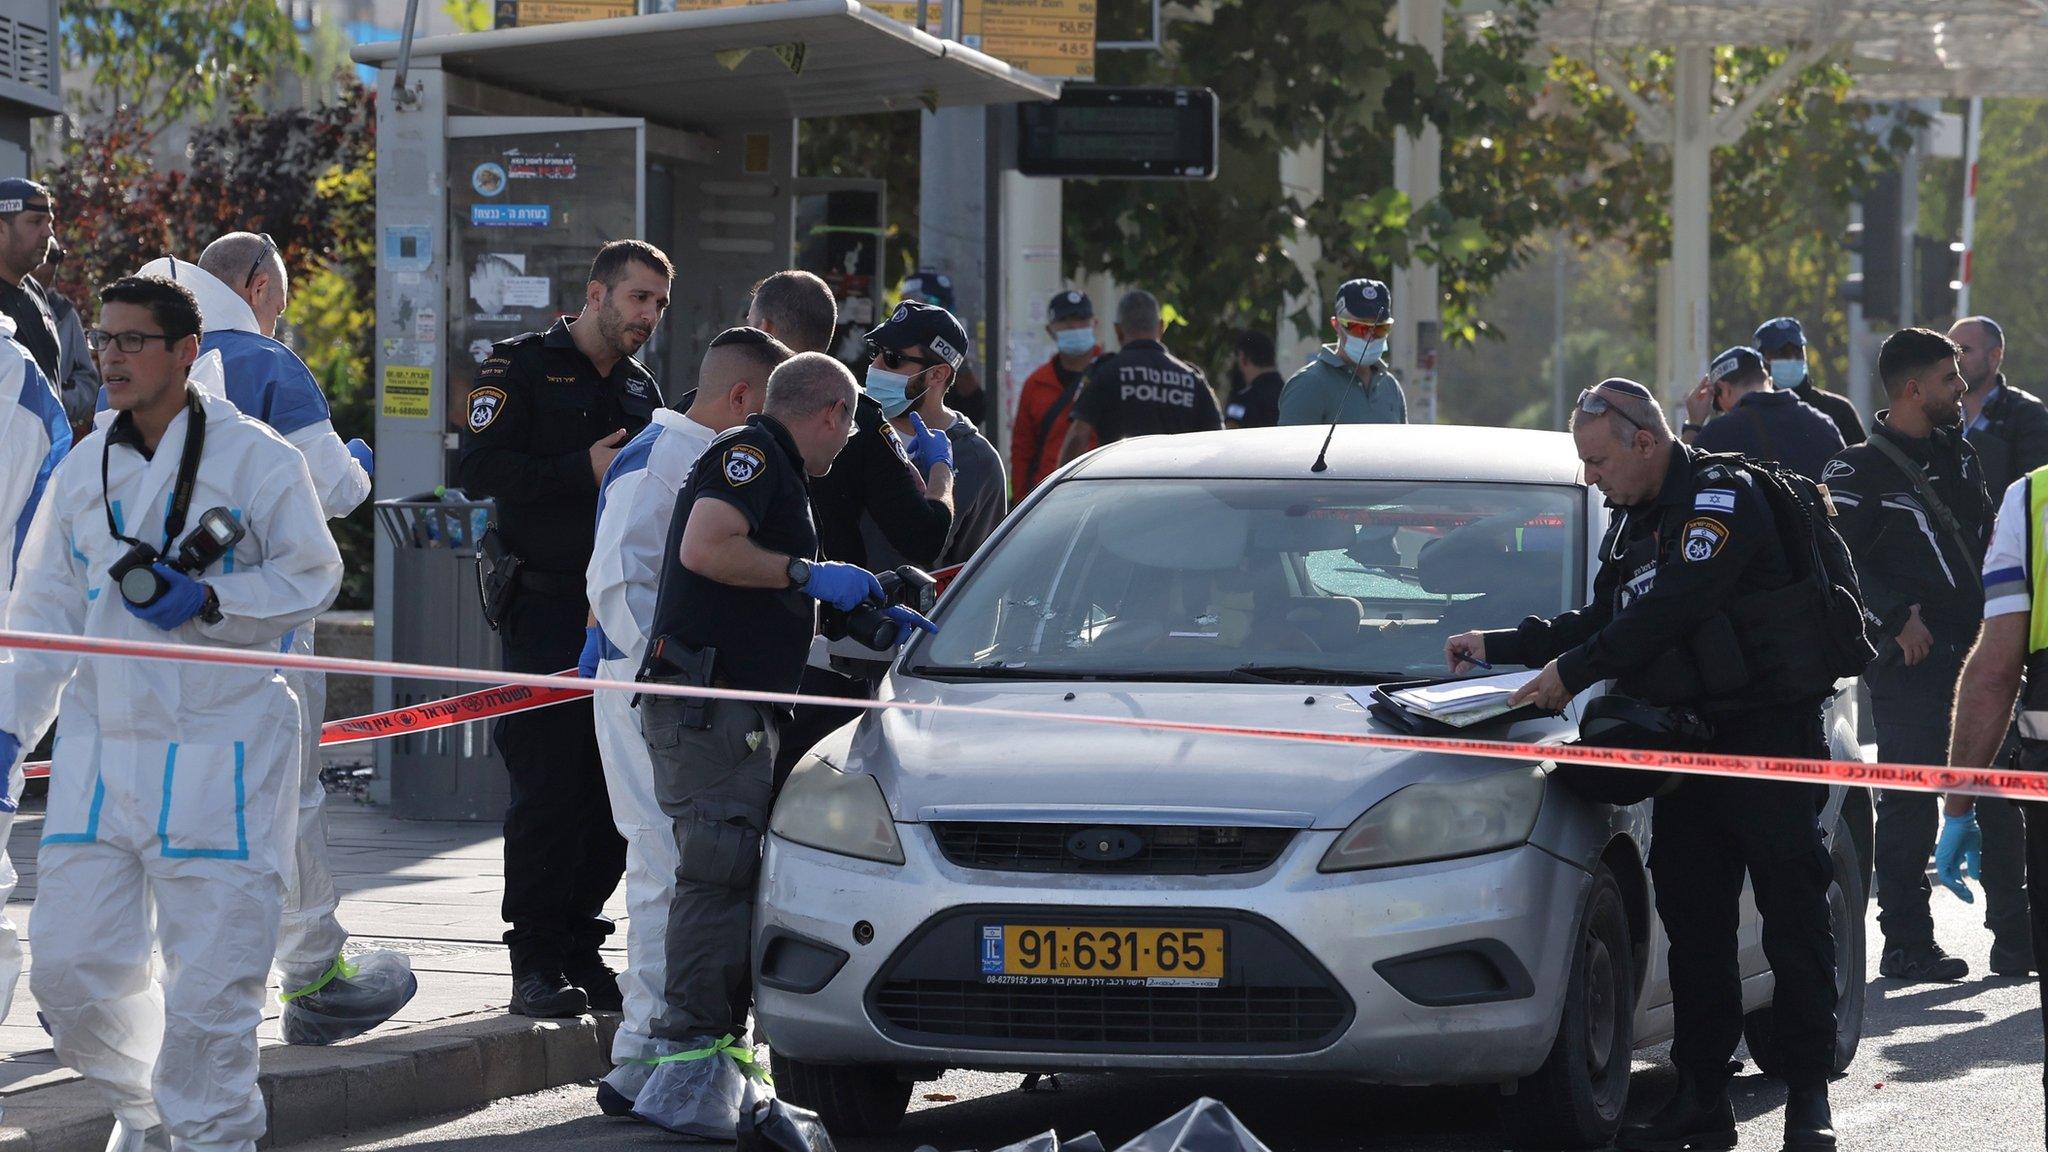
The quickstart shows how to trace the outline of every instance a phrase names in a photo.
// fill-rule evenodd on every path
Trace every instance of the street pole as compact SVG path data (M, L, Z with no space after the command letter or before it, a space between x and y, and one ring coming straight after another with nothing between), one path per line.
M1706 44L1684 44L1677 49L1673 83L1672 184L1671 334L1675 343L1662 385L1666 401L1682 402L1708 364L1711 253L1714 48Z
M1552 405L1551 428L1562 431L1565 426L1567 379L1565 334L1566 326L1567 261L1565 235L1559 232L1554 240L1554 285L1552 376Z
M1437 413L1437 363L1441 324L1439 275L1435 264L1418 261L1392 271L1391 284L1394 330L1390 350L1395 371L1407 391L1411 421L1434 424ZM1405 193L1416 211L1438 198L1441 191L1441 134L1433 122L1426 122L1419 133L1402 132L1396 136L1394 167L1396 188ZM1444 36L1444 0L1397 0L1396 29L1398 40L1423 47L1440 68L1442 63Z
M1972 315L1971 300L1974 275L1975 227L1979 172L1983 103L1982 97L1971 97L1968 104L1965 138L1965 186L1962 204L1961 239L1956 315L1960 318Z

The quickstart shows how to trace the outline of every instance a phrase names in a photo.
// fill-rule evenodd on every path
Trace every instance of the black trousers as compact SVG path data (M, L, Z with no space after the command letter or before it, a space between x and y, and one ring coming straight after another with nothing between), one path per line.
M1880 922L1886 950L1934 944L1928 868L1941 822L1939 797L1926 793L1881 790L1875 795L1876 831L1874 859ZM1954 648L1938 644L1927 660L1911 668L1893 664L1868 676L1881 760L1894 763L1945 765L1948 757L1951 713L1962 654ZM1986 926L1993 934L1994 960L2025 958L2030 952L2025 833L2016 810L2006 800L1984 799L1976 804L1982 836Z
M511 796L505 822L505 886L501 917L511 926L505 935L515 976L530 971L559 970L564 963L592 959L613 925L603 914L603 905L623 877L626 841L616 832L596 741L593 708L587 699L501 718L494 726L494 740L510 774ZM546 596L522 589L501 630L506 671L553 674L575 666L583 642L587 605L581 597Z
M1832 1072L1836 1030L1835 948L1826 900L1833 870L1816 820L1827 794L1817 785L1689 776L1675 792L1654 801L1650 860L1659 914L1668 935L1674 1014L1673 1063L1709 1084L1720 1080L1742 1034L1743 1016L1737 943L1742 883L1746 872L1762 919L1763 947L1775 975L1774 1016L1779 1060L1791 1084L1823 1082ZM1723 722L1710 751L1825 758L1827 750L1818 706L1749 711Z

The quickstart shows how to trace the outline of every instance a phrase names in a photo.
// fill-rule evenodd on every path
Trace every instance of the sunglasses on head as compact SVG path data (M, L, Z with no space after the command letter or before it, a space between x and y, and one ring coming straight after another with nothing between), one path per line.
M1579 394L1576 405L1577 410L1590 416L1597 416L1610 413L1622 419L1639 430L1648 430L1643 424L1612 403L1599 392L1602 387L1610 388L1619 393L1645 400L1652 399L1646 391L1640 391L1615 385L1601 384L1586 389Z
M1347 334L1356 337L1368 339L1386 338L1390 333L1393 326L1390 321L1378 322L1340 319L1336 321L1340 329Z
M872 357L879 357L888 369L896 370L906 363L915 364L927 368L939 366L943 362L909 355L897 350L883 347L870 343L869 348Z
M267 233L263 233L258 236L264 242L265 249L252 264L245 278L244 289L251 287L255 275L262 270L270 256L280 251L271 236Z

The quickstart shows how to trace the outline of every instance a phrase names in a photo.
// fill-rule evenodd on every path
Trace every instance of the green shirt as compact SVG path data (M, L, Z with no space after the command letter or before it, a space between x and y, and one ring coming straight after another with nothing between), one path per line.
M1373 364L1369 380L1361 380L1354 366L1340 358L1335 345L1325 345L1310 362L1294 374L1285 384L1279 402L1279 421L1282 426L1340 423L1407 423L1406 398L1398 381L1382 362Z

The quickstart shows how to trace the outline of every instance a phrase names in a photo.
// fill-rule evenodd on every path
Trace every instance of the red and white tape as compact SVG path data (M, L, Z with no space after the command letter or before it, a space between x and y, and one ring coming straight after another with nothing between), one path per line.
M1666 752L1497 741L1468 738L1300 730L1131 717L901 701L866 701L834 698L832 705L942 715L1022 718L1053 724L1133 728L1175 733L1427 752L1512 761L1547 761L1688 774L1834 784L2048 802L2048 774L1935 766L1689 752ZM0 648L20 649L223 666L296 669L341 674L474 683L564 692L560 677L310 655L276 654L162 643L121 641L0 630ZM638 683L598 679L579 681L579 689L794 705L818 702L795 694ZM443 721L449 724L484 718L481 712ZM432 708L454 703L442 701L414 708ZM367 723L368 717L334 724Z

